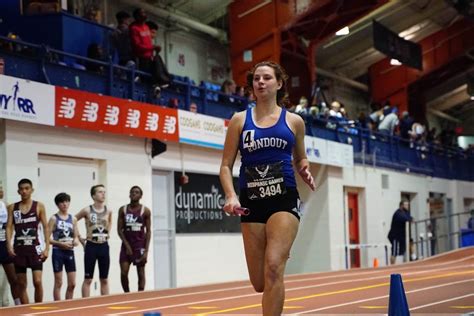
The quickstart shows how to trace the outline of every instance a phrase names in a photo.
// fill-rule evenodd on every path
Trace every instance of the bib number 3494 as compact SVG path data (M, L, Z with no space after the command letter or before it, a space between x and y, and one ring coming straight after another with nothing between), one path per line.
M261 187L259 188L259 192L260 198L272 197L273 196L282 194L282 191L280 183L278 183L278 184L266 186L267 187Z

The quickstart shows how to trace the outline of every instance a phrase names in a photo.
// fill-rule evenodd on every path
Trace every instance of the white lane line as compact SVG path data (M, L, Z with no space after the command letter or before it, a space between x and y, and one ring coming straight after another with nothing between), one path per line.
M34 313L29 313L32 315L36 315L60 313L71 311L87 309L122 304L126 304L151 301L168 299L186 296L206 294L245 289L251 289L251 286L244 286L240 287L223 289L217 289L213 290L196 292L177 294L165 296L129 300L127 301L103 303L84 306L75 307L60 309L52 311L46 311ZM389 275L385 274L380 276L369 277L324 283L292 288L288 288L286 292L302 290L346 283L370 281L380 279L384 279L389 277ZM452 269L461 269L467 267L463 265L450 267L405 273L402 274L407 276L411 275L416 275L441 271ZM262 294L256 293L252 293L248 294L235 296L228 296L218 300L230 300L245 297L258 296ZM127 312L115 313L115 315L127 314ZM187 303L184 305L190 305L196 303ZM159 307L163 309L165 307Z
M219 298L220 299L214 299L202 301L181 303L180 304L165 306L160 306L139 310L119 312L113 315L124 315L133 313L137 313L145 311L156 310L161 310L169 308L179 307L211 302L215 302L220 301L236 299L255 296L261 296L261 293L254 293L250 294L236 296ZM289 289L286 291L300 290L304 289L320 287L337 284L344 283L353 282L354 280L349 281L341 281L315 285L295 288ZM383 277L376 277L370 278L370 280L384 278L388 278L388 275ZM472 280L457 281L460 282L471 282ZM428 287L429 288L434 288L439 285ZM421 274L421 272L411 273L414 274ZM447 268L439 269L440 270L444 270ZM433 271L429 271L425 273L432 272ZM416 289L411 291L417 291ZM359 279L362 280L367 280L365 279ZM373 298L367 299L372 300Z
M474 296L474 293L470 294L469 294L448 299L424 305L411 308L410 307L410 311L419 309L435 305L441 304L443 303L452 301L457 300L468 297L473 296Z
M314 312L346 306L350 305L357 304L380 299L387 298L390 296L388 295L384 295L382 296L374 297L366 299L359 300L328 306L323 307L315 309L303 311L301 311L295 314L288 314L288 316L294 316L302 314ZM409 291L406 291L406 294L409 294L423 291L435 289L448 286L456 285L469 282L474 282L474 280L463 280L461 281L451 282L423 288L413 290Z
M307 278L301 279L292 279L291 276L285 276L285 284L290 283L308 281L317 281L321 280L337 278L354 276L371 275L380 273L384 272L384 273L392 271L398 273L402 271L409 270L413 270L414 267L409 267L409 268L402 266L391 266L384 268L379 268L375 271L360 272L344 273L336 275L332 275L320 277ZM474 258L474 255L472 255L467 257L451 261L438 264L432 264L426 265L419 267L419 268L424 270L431 267L438 267L470 260L470 259Z
M251 289L251 286L240 286L242 287L225 288L210 290L171 295L159 297L155 297L140 299L136 299L125 301L96 304L71 308L57 309L59 310L30 313L30 315L37 315L59 313L70 311L94 308L114 305L119 304L124 304L166 299L193 295L197 295L230 291L245 289ZM322 284L305 286L301 287L287 289L287 291L293 291L320 287L324 286L341 284L362 281L369 281L388 277L387 273L389 269L386 269L375 272L365 273L361 273L357 275L369 275L379 273L383 273L383 275L374 277L356 279L352 279L341 281L331 282ZM420 271L408 273L403 273L403 275L415 275L459 268L467 268L474 265L470 265L466 266L459 266ZM315 281L333 278L333 276L329 276L327 277L320 277L304 279L304 281L308 281L312 280ZM462 259L451 261L454 263L467 260L474 256L470 256ZM257 293L253 293L251 294L237 297L245 297L254 295L256 296L261 294ZM394 272L399 272L404 269L397 270L395 266ZM288 283L293 283L301 280L290 280L294 282L285 282ZM233 299L236 297L228 297L224 299ZM428 265L432 267L437 265Z

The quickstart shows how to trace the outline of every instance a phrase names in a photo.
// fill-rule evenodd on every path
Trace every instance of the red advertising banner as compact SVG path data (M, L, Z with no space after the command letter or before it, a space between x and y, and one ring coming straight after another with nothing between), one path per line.
M138 137L154 138L166 141L179 141L178 114L177 110L149 104L76 90L58 87L56 87L55 112L55 125L58 126L70 127L94 131L107 132Z

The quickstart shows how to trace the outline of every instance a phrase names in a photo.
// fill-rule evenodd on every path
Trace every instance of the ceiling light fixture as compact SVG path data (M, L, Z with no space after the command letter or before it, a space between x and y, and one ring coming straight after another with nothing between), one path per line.
M336 36L340 36L347 35L350 33L349 27L347 26L344 27L335 33Z
M390 64L394 66L399 66L403 64L399 61L400 60L395 59L391 59L390 62Z

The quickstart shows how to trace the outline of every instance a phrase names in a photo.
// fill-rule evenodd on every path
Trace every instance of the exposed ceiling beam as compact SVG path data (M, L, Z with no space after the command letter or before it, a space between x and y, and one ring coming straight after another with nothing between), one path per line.
M462 121L447 114L438 110L432 108L428 108L428 112L432 113L432 114L447 120L457 123L461 123Z
M222 1L218 3L220 4L211 9L212 10L201 19L201 23L208 24L218 19L226 14L228 10L228 5L233 1L231 0Z
M470 97L467 91L467 83L461 86L426 103L428 108L433 109L440 111L445 111L459 104L464 102L470 98Z
M316 72L326 77L328 77L337 80L355 88L356 88L365 92L368 92L369 90L368 86L357 81L346 77L335 73L330 71L325 70L319 67L315 68Z
M177 14L147 3L143 1L139 0L122 0L122 2L138 7L140 7L153 14L161 18L174 20L179 23L185 26L200 32L205 33L223 42L227 42L227 35L226 31L205 24L201 22L182 15Z

